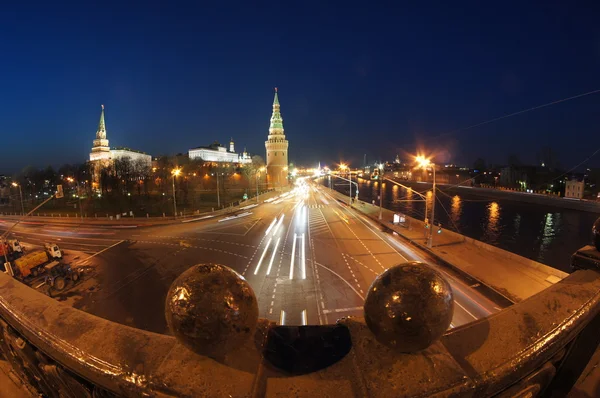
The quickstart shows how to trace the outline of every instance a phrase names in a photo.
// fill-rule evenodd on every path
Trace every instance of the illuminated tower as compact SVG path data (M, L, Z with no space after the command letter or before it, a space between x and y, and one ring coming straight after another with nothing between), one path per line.
M273 104L273 109L270 124L268 139L265 143L266 151L267 175L267 180L269 188L279 187L287 185L288 148L289 144L284 134L283 121L280 111L277 88L275 88L275 92Z
M229 145L229 152L234 153L235 151L233 138L231 138Z
M106 135L106 130L104 112L104 105L101 105L102 110L101 111L100 119L98 127L96 134L96 138L93 142L93 146L90 155L90 161L104 160L110 158L110 151L109 142Z

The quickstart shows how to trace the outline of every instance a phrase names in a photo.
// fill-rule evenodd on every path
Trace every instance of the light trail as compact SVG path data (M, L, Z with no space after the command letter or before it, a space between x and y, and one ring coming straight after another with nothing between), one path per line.
M275 218L271 223L267 230L266 229L265 236L267 236L277 221L277 218Z
M285 215L283 213L277 224L275 228L274 229L273 234L276 234L280 226L281 225Z
M301 266L302 266L301 270L302 274L302 278L303 280L306 279L306 272L305 253L305 235L303 232L302 237L302 243L301 262Z
M269 238L262 254L260 258L254 273L254 275L257 275L258 272L262 262L268 249L270 244L272 240L272 238Z
M294 261L296 245L297 234L294 234L293 245L291 257L290 272L289 279L292 280L293 280L294 268Z
M266 274L269 275L272 267L273 263L277 250L281 238L279 237L274 247L272 254Z

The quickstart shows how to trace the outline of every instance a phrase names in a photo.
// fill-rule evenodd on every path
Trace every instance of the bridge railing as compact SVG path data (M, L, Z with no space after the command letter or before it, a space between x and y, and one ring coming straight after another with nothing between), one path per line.
M156 334L112 322L65 305L30 288L0 272L0 352L20 378L38 392L48 397L175 396L304 396L308 397L466 396L470 397L540 395L545 391L568 392L598 345L600 324L600 271L596 269L578 270L568 277L536 295L487 318L447 331L453 310L452 292L441 276L425 265L413 262L392 267L375 280L365 302L365 318L347 318L326 326L279 326L258 317L258 308L252 291L245 280L226 267L210 264L193 266L174 282L167 296L165 313L172 335Z

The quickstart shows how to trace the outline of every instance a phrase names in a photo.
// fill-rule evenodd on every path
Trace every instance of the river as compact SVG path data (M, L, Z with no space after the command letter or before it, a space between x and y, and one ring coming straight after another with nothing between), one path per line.
M576 250L591 242L591 227L600 214L582 211L502 199L493 199L467 193L460 190L446 190L442 187L437 196L438 198L435 214L436 225L440 221L443 229L448 228L462 234L545 264L566 272L570 272L570 257ZM424 219L425 201L413 192L388 182L383 184L383 206L419 219ZM379 182L359 179L359 200L371 203L374 199L378 205ZM348 194L348 183L339 180L324 178L323 183L327 186L331 186L340 192ZM427 197L427 207L431 210L432 192L425 192ZM418 187L422 184L411 184L414 190L425 191L426 187Z

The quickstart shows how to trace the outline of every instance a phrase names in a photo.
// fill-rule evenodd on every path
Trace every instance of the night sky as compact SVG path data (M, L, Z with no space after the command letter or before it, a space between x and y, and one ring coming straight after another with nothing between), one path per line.
M492 163L505 163L510 153L516 154L525 162L533 162L543 146L552 146L564 168L572 167L600 147L600 94L595 94L453 134L444 134L496 117L600 88L600 11L599 2L530 2L498 3L494 8L473 4L457 7L454 2L411 4L407 2L309 2L269 1L250 6L250 2L110 2L52 2L3 4L0 19L0 132L3 140L0 173L12 173L30 164L40 166L86 161L94 138L101 104L105 104L108 139L111 146L128 146L154 155L172 154L233 137L238 148L264 156L274 87L278 86L285 131L290 144L290 161L297 163L347 161L359 166L366 152L369 160L392 159L398 153L413 153L417 146L439 153L437 161L470 164L479 156ZM600 165L598 154L591 165Z

